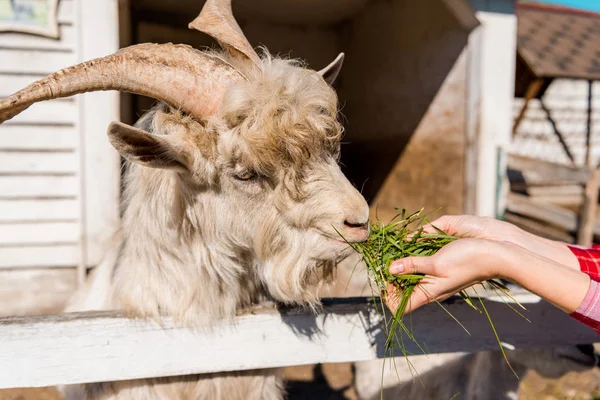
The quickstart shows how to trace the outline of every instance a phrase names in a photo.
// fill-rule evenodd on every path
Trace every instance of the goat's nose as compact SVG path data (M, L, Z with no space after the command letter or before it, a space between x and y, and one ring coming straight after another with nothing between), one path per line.
M363 221L364 220L360 220L344 219L344 226L348 235L347 236L347 240L351 242L362 242L368 239L369 231L369 223L368 219Z
M369 221L367 220L363 222L358 222L351 220L348 219L344 220L344 225L349 228L358 229L367 229L369 225Z

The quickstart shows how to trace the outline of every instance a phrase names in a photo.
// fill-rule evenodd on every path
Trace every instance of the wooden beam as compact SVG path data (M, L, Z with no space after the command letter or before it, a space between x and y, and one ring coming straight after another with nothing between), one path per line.
M524 195L511 192L508 194L507 203L507 210L513 213L542 221L572 232L576 231L578 226L577 221L577 213L559 206L552 204L539 203Z
M589 246L593 243L594 229L596 225L596 220L598 201L598 195L600 180L600 171L596 170L592 174L586 185L583 203L581 207L577 238L577 244L584 246Z
M386 337L382 329L382 319L368 298L325 300L323 310L316 314L304 309L278 310L270 309L256 310L210 329L176 326L169 317L157 322L128 319L114 313L69 314L40 317L20 317L0 319L0 388L44 386L204 373L322 363L360 361L383 357ZM592 343L598 339L597 333L571 318L560 310L532 295L517 298L528 310L524 313L531 322L518 315L499 299L485 301L502 341L517 348ZM437 303L422 307L412 315L412 330L421 345L431 353L498 349L498 345L486 318L460 299L452 298L443 304L469 331L469 336ZM405 338L406 350L419 355L419 349Z
M587 114L586 129L586 148L585 165L591 168L591 145L592 125L593 93L593 81L589 79L588 84Z
M575 160L573 155L570 149L568 144L559 129L550 111L545 104L543 100L541 100L540 103L542 109L546 114L548 121L550 122L554 132L557 137L567 156L570 160L573 166L575 166Z
M553 240L557 240L562 242L571 244L575 243L575 238L563 230L535 221L531 219L507 212L503 216L505 221L509 222L533 234Z
M545 186L550 185L579 184L584 186L591 176L591 171L586 167L572 167L541 160L513 154L508 154L508 168L516 171L520 171L524 176L527 185L541 185Z
M543 85L544 79L542 78L538 78L531 82L527 88L524 99L524 103L514 123L512 132L514 137L522 120L523 119L529 104L530 100L535 97L536 97Z

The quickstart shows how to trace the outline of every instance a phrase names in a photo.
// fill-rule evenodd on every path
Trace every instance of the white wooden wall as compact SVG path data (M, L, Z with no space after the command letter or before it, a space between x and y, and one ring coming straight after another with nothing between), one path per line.
M588 92L588 81L559 79L553 82L544 95L545 104L550 110L557 124L558 128L564 136L575 158L577 165L583 165L585 161L585 152ZM539 100L533 99L530 103L511 146L511 153L569 165L570 162L542 108ZM597 166L600 160L600 82L594 82L593 88L592 139L592 150L591 155L592 165ZM524 99L515 99L514 108L514 118L518 115L523 105Z
M82 278L85 266L93 266L98 262L102 252L102 244L116 227L118 219L119 158L107 142L105 131L110 121L119 119L118 94L103 92L44 102L34 105L20 115L0 126L0 272L28 269L39 274L41 268L66 268L74 274L78 266ZM5 97L38 79L61 68L92 58L112 53L118 49L118 20L116 0L59 0L58 17L60 32L60 40L18 33L0 33L0 97Z

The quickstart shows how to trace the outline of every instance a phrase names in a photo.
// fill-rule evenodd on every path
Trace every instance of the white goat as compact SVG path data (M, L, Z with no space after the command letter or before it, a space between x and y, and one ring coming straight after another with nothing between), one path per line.
M436 399L474 400L478 399L495 400L513 400L518 398L519 381L508 366L500 351L489 351L471 354L456 353L413 356L409 357L412 367L408 367L407 359L399 358L385 361L381 360L355 363L355 385L360 400L393 399L427 400ZM544 377L557 378L573 371L582 371L590 369L596 365L597 359L592 344L582 346L563 346L555 348L535 349L519 349L507 351L507 357L518 376L522 378L529 369L534 370Z
M212 35L226 51L199 51L183 45L142 44L125 48L110 56L67 68L39 81L0 102L0 124L36 102L96 90L118 90L147 95L161 101L133 127L114 122L107 130L110 142L129 163L125 177L124 209L120 243L100 266L86 292L77 293L67 310L120 309L133 315L149 317L173 316L177 322L207 327L261 301L271 299L287 303L315 305L319 301L318 289L331 279L336 263L349 254L339 232L350 242L365 240L368 234L368 204L343 175L337 163L342 129L337 119L337 97L330 85L338 74L343 56L318 73L305 68L299 63L256 54L232 17L230 0L209 0L191 27ZM277 371L269 370L93 384L85 386L86 399L281 399L282 381Z

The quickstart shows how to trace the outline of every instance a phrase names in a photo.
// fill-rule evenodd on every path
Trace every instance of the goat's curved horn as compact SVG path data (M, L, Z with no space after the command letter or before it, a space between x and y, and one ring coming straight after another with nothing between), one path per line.
M0 123L12 118L36 102L93 91L116 90L148 96L179 108L199 119L204 119L218 110L228 85L243 78L233 67L218 58L199 51L189 46L168 44L150 44L146 43L127 47L114 54L66 68L37 81L7 98L0 100Z
M260 68L261 63L259 57L245 36L234 18L231 4L231 0L207 0L199 16L189 24L189 28L195 29L209 35L218 41L221 46L227 51L236 55L241 54L247 58Z

